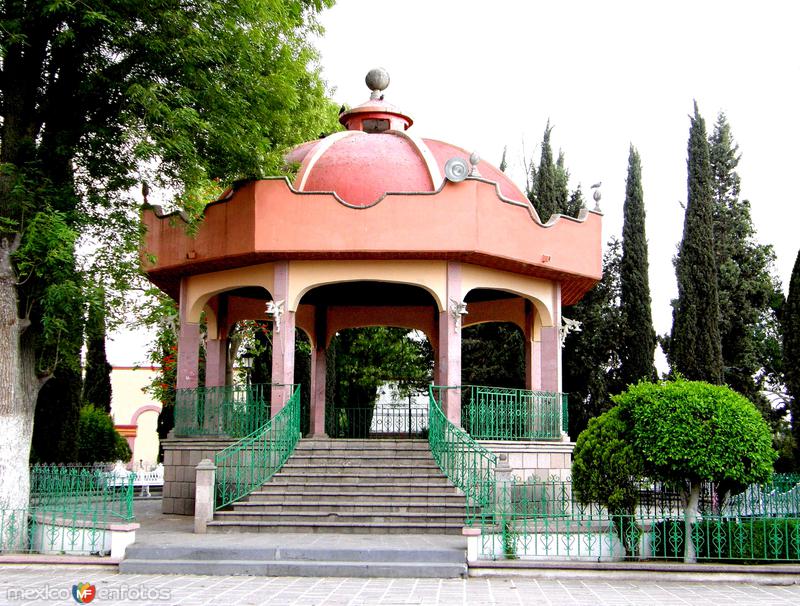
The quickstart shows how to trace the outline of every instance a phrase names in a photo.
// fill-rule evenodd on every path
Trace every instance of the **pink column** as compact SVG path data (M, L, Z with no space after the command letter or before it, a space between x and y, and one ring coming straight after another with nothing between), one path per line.
M207 387L225 386L226 382L226 373L227 339L208 339L206 345L206 359L205 382Z
M272 384L271 397L273 418L282 409L291 395L291 385L294 380L295 320L295 312L289 310L288 290L289 266L287 261L282 261L275 264L273 298L277 302L281 301L283 313L279 315L279 319L273 318Z
M559 335L559 328L561 323L560 304L561 294L560 283L557 283L554 290L553 303L553 326L541 328L541 379L542 391L561 392L561 375L560 371L562 350Z
M328 437L325 430L326 362L326 350L323 342L317 344L313 347L311 357L311 407L310 430L310 437L323 438Z
M177 360L177 376L176 385L177 389L190 388L196 388L198 384L198 373L200 336L198 323L189 322L187 318L188 313L187 288L185 277L181 283L180 291L179 312L180 325L179 330Z
M525 369L526 389L538 391L542 389L541 361L542 357L541 348L541 341L536 341L534 337L534 333L535 311L533 305L530 301L526 301L525 332Z
M310 394L310 436L322 438L328 437L325 430L326 382L327 360L327 348L328 310L325 305L315 306L314 315L314 336L312 340Z
M458 303L462 301L461 286L461 267L459 262L447 262L447 298L445 302L445 311L439 312L439 331L438 364L437 369L438 383L443 386L461 386L461 325L460 318L456 319L450 312L452 301ZM449 420L456 426L461 426L461 410L460 389L448 389L443 394L443 402L444 412Z

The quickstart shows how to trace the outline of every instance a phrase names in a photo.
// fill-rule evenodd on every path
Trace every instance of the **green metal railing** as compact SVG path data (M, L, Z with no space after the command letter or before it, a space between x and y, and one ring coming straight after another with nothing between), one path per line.
M494 507L485 507L480 514L481 536L479 556L491 559L505 558L611 560L682 559L686 540L692 541L699 561L735 561L739 562L800 561L800 483L786 486L785 477L777 476L770 484L750 487L742 493L728 498L715 494L713 486L704 487L699 514L687 540L684 523L684 509L676 490L660 484L642 485L638 507L622 515L612 514L598 504L582 504L573 498L571 482L566 481L523 481L511 479L497 485Z
M175 419L175 435L181 437L208 436L222 436L240 438L249 435L264 425L270 418L270 403L272 384L250 384L229 386L184 388L176 390Z
M567 394L506 388L465 385L461 387L462 415L462 426L474 439L493 440L518 440L559 439L568 426L567 409L568 399Z
M422 407L399 401L396 405L353 408L339 408L331 407L326 412L326 433L332 438L349 438L424 437L428 430L428 424L429 406Z
M112 522L133 521L133 474L119 474L99 468L65 467L38 464L30 469L31 485L28 509L0 509L0 552L31 552L101 554L106 551L109 543L108 527Z
M287 390L291 389L291 396L281 410L261 427L243 439L219 452L215 457L216 472L215 491L215 508L219 509L247 495L274 475L291 455L300 437L300 385L286 386Z
M485 509L493 504L494 498L496 455L480 445L465 431L448 420L442 409L442 399L448 391L454 391L460 388L429 386L429 429L428 438L431 452L439 467L452 483L463 492L466 498L466 525L472 525Z

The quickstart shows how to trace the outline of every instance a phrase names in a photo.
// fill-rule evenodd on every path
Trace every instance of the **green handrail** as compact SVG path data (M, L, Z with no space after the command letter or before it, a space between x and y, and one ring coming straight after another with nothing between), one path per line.
M215 457L216 472L215 491L215 509L219 509L245 496L271 478L282 466L292 453L300 437L300 385L287 385L286 389L292 389L291 396L282 409L271 419L251 434L221 451Z
M441 408L442 395L449 390L458 390L458 387L445 387L429 386L429 431L428 438L431 452L439 467L452 483L463 492L466 498L466 525L472 525L484 509L490 507L494 502L496 455L477 443L465 431L448 420Z
M559 439L568 426L567 411L567 395L556 392L530 391L521 389L465 385L461 387L463 397L462 420L463 428L476 440L518 440Z

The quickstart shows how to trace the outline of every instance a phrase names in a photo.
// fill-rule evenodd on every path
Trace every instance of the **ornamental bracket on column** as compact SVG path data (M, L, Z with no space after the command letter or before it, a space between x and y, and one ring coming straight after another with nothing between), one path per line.
M451 298L450 301L449 312L454 321L454 332L458 332L461 320L463 316L468 314L467 305L464 301L458 301Z
M562 316L562 325L559 329L559 339L562 349L565 345L566 337L572 332L582 332L582 321L572 320Z
M275 328L275 332L280 333L281 317L284 312L284 300L272 301L268 301L266 305L266 314L272 316Z

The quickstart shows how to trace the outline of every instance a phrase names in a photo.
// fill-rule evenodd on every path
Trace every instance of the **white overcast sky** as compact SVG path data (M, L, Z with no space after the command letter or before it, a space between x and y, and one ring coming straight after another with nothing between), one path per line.
M323 74L337 102L355 106L369 97L363 78L370 67L383 66L392 78L385 97L414 119L413 131L419 136L439 139L476 151L487 161L498 165L504 146L509 146L509 174L523 187L523 151L538 162L539 144L548 117L554 126L551 143L565 152L572 187L603 181L604 240L620 235L629 144L634 143L641 155L649 246L651 290L656 331L669 332L671 324L670 300L677 292L672 259L681 236L686 195L686 150L690 114L696 99L710 133L719 111L725 111L741 153L742 197L750 200L759 241L773 245L777 255L776 269L786 291L800 243L800 198L797 181L800 139L800 1L624 1L404 0L340 0L320 17L326 33L317 42ZM128 364L133 347L109 344L111 363Z

